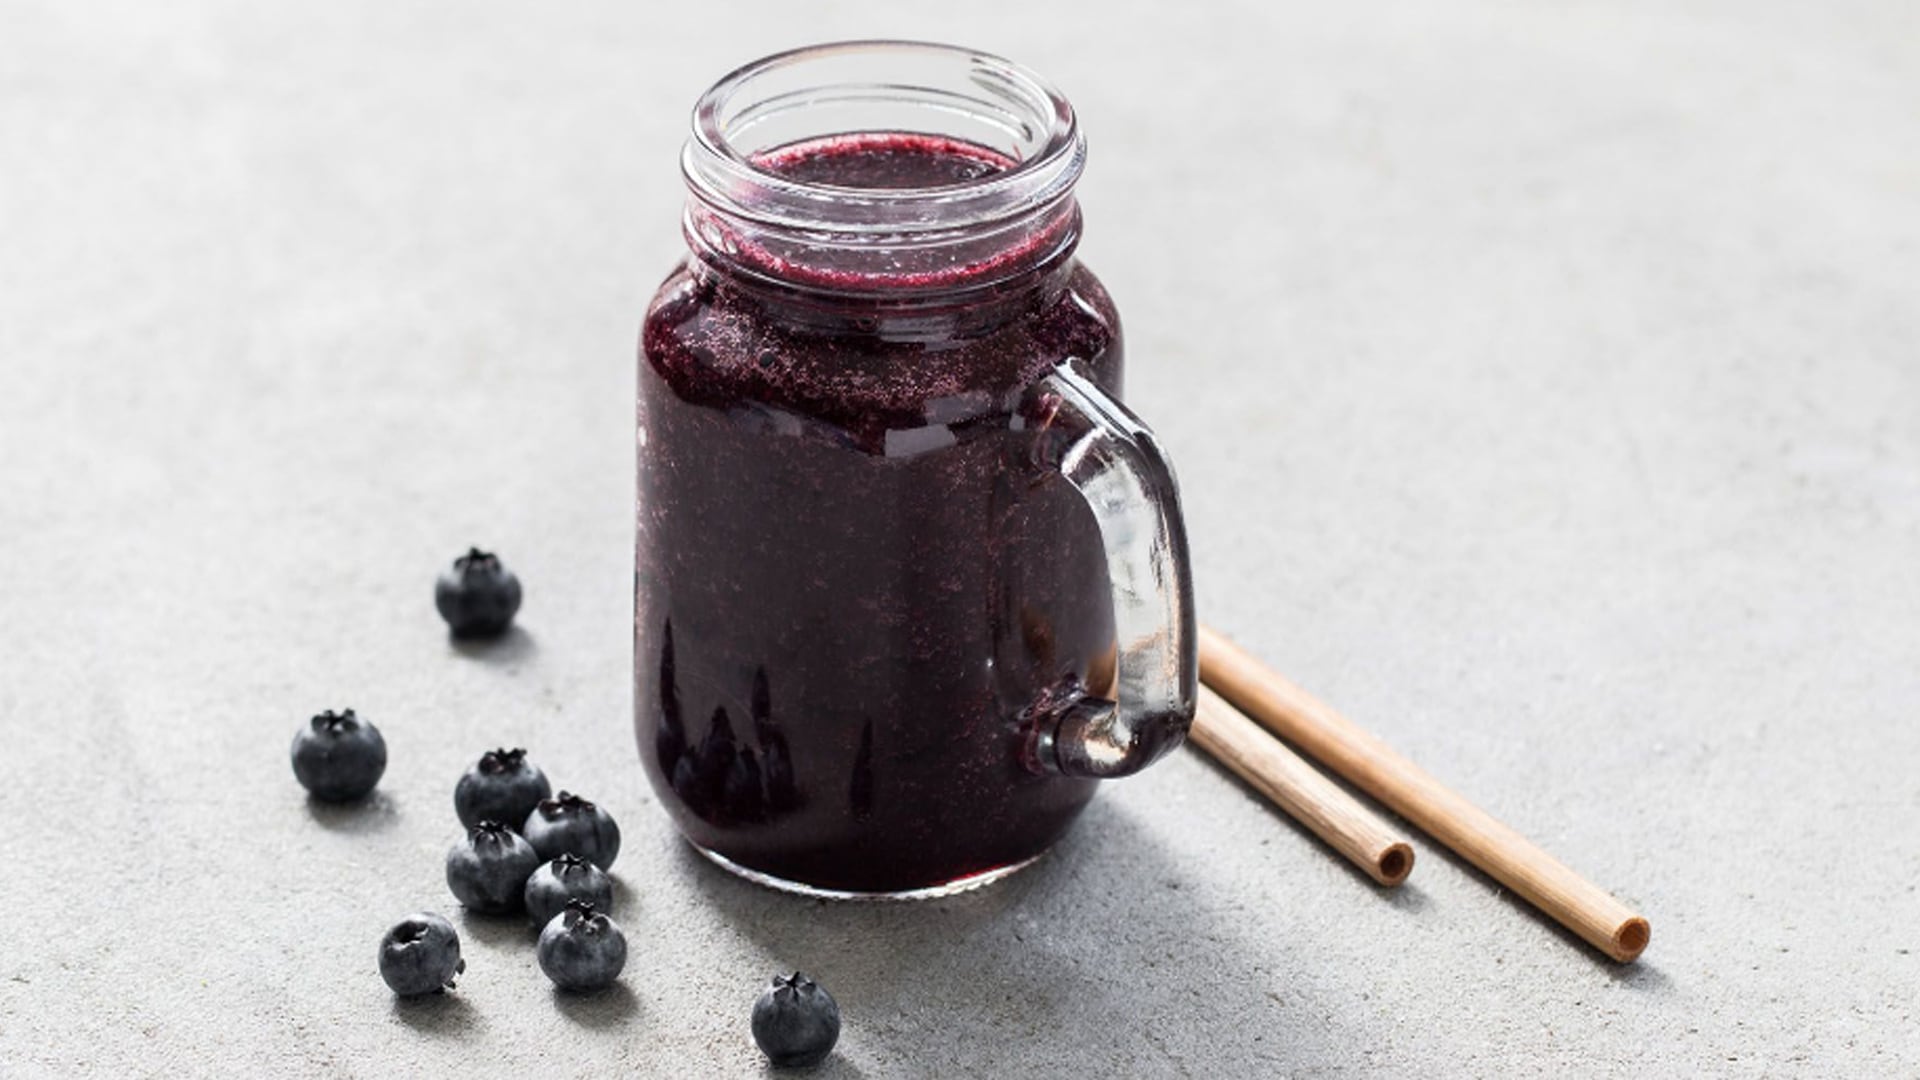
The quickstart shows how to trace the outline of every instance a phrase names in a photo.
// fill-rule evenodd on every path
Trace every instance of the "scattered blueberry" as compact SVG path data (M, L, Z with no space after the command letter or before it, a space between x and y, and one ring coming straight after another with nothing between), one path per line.
M378 961L381 976L396 994L410 997L453 988L455 977L465 970L458 936L450 922L438 914L423 912L407 917L387 932L381 942Z
M565 909L546 924L539 937L536 953L541 969L562 990L587 991L605 988L618 977L626 962L627 944L621 928L609 917L596 911L592 903L576 899L567 902Z
M841 1023L838 1006L830 994L811 979L796 971L791 977L776 976L755 1002L752 1012L752 1029L755 1040L776 1067L808 1066L819 1062L833 1049L840 1031Z
M593 863L573 853L564 853L539 867L528 879L524 891L525 908L534 924L543 927L565 910L569 901L578 900L590 903L600 911L612 908L613 894L611 879Z
M469 909L487 914L503 914L518 911L522 904L527 880L539 864L539 857L525 839L497 821L481 821L449 849L445 865L447 883L454 896Z
M476 547L454 561L451 568L438 577L435 592L436 606L456 637L493 637L505 631L519 608L522 597L520 581L495 556Z
M371 724L359 719L352 708L338 713L328 710L312 718L308 727L297 732L291 747L292 768L297 779L314 797L328 801L346 801L360 798L372 790L383 774L387 761L386 745L379 731Z
M552 788L543 771L526 760L524 749L488 750L458 781L454 795L455 809L461 823L469 828L484 820L498 821L516 827L523 823L540 801L551 796Z
M541 800L527 818L522 832L542 859L550 859L569 852L580 855L604 870L610 868L620 848L620 831L613 819L604 809L581 797L562 790L557 797Z

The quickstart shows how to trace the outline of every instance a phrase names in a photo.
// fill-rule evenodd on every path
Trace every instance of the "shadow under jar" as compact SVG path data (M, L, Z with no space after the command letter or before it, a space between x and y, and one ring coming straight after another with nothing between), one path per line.
M1187 550L1171 472L1147 429L1120 405L1122 353L1118 314L1100 282L1073 258L1082 220L1072 193L1086 154L1069 103L1030 71L967 49L899 42L848 42L775 55L728 75L699 101L684 158L688 255L659 288L644 321L637 410L636 731L649 778L680 830L706 855L754 881L817 895L902 897L946 894L1000 877L1040 856L1073 822L1102 778L1132 774L1178 744L1191 720L1196 682Z

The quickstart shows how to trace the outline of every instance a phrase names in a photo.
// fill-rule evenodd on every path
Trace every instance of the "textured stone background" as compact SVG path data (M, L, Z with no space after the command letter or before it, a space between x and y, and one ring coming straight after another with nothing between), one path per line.
M745 1006L773 968L802 965L839 995L849 1027L828 1076L1682 1073L1895 1075L1920 1066L1920 156L1920 19L1913 4L1198 4L356 3L0 3L0 1006L0 1072L135 1075L756 1075ZM1050 860L984 895L913 907L822 906L757 891L704 866L677 843L643 785L627 730L632 350L641 304L678 249L676 155L690 102L714 76L760 53L815 39L894 34L961 40L1023 59L1066 87L1092 136L1087 252L1129 318L1133 400L1175 450L1185 487L1204 615L1650 915L1656 936L1642 964L1611 966L1428 844L1409 886L1383 894L1193 752L1111 790ZM483 746L524 742L563 784L604 798L626 825L624 920L637 946L623 992L591 1000L555 999L517 927L464 922L472 969L455 997L399 1008L373 973L380 931L411 908L453 909L440 878L453 777ZM345 703L384 726L394 762L371 808L311 809L286 771L286 739L308 713ZM473 541L503 550L529 583L523 634L486 654L450 648L428 600L436 567Z

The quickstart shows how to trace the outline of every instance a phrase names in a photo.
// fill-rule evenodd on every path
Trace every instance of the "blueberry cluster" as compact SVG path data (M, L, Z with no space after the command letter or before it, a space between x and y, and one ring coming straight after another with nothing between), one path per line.
M492 916L525 912L539 930L535 956L542 971L563 991L589 992L611 986L624 969L628 948L622 928L607 914L614 900L608 871L620 849L621 833L612 816L595 802L563 790L556 797L546 775L520 748L487 750L456 782L452 801L464 832L446 853L445 876L452 895L468 910ZM784 739L767 719L763 674L755 686L753 718L761 755L735 745L725 717L717 718L716 731L701 747L676 746L677 784L699 785L716 810L747 820L791 802L792 786ZM296 778L316 799L339 803L367 797L385 773L388 749L378 729L349 709L316 714L293 738L291 761ZM819 984L798 973L775 977L752 1007L753 1038L775 1066L807 1066L824 1059L837 1041L841 1020L836 1002ZM385 932L377 954L380 975L397 996L411 997L448 991L466 967L458 934L447 919L430 911L410 915ZM495 557L476 548L455 561L436 585L436 606L458 637L496 636L507 629L521 601L520 583Z
M538 964L564 990L591 991L611 985L625 965L627 946L622 928L606 912L612 905L612 883L606 872L617 854L620 841L619 827L603 807L565 791L553 798L547 776L518 748L489 751L462 776L455 789L455 809L462 821L480 817L448 851L445 870L449 890L469 910L493 916L526 912L541 929L537 947Z

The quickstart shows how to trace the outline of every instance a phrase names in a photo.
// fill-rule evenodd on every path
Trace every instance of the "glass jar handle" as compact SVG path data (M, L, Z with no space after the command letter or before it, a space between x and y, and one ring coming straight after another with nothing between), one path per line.
M1030 389L1021 418L1035 434L1035 465L1062 475L1085 498L1096 519L1106 555L1118 642L1116 701L1080 694L1039 709L1032 735L1032 764L1042 771L1077 777L1112 778L1136 773L1181 743L1195 714L1197 674L1195 618L1187 542L1172 470L1148 427L1109 394L1063 364Z

